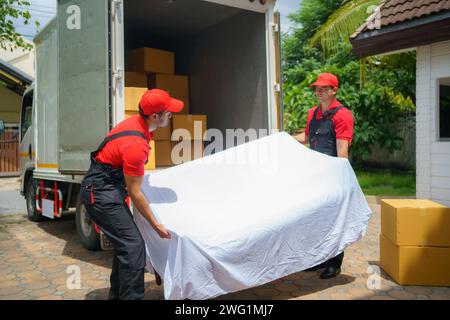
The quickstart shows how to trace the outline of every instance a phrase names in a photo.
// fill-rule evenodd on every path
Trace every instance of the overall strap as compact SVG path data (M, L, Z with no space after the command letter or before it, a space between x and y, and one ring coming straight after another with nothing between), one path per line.
M97 150L93 152L94 157L100 152L107 143L118 138L126 136L137 136L141 137L147 141L148 141L147 138L142 132L138 131L125 131L115 134L111 135L105 138L97 149Z
M315 120L316 120L317 115L320 107L318 106L317 106L314 112L312 119Z
M325 120L326 120L328 115L330 115L331 116L327 119L331 120L334 116L339 110L345 108L342 106L340 106L333 109L329 110L328 110L323 114L322 119Z

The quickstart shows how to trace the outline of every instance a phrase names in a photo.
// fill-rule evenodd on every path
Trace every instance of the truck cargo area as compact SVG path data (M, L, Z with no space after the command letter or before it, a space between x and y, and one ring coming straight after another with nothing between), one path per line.
M124 47L125 60L129 51L137 48L148 47L171 51L175 52L175 74L189 76L189 86L190 113L208 115L208 128L215 128L220 130L240 128L268 129L268 89L267 73L266 18L265 14L199 0L170 1L166 0L136 0L134 1L124 1Z

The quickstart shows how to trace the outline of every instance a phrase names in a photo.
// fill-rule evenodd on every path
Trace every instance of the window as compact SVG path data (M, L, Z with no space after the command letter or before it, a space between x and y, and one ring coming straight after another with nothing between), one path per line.
M439 91L438 120L439 130L438 132L439 136L439 140L444 141L450 141L450 78L439 79Z
M19 140L22 140L28 129L31 126L32 122L32 109L33 95L33 91L31 91L25 96L24 96L22 105L21 116L21 139Z

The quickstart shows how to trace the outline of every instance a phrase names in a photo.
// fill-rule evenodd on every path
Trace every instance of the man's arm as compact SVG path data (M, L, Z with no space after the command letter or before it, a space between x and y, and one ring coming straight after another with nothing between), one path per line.
M337 139L337 153L338 157L348 158L349 157L348 153L349 147L349 141L341 139Z
M141 190L142 180L143 182L143 176L136 176L124 175L127 188L127 190L133 203L139 211L146 219L158 234L162 238L170 239L171 236L162 224L159 224L156 220L150 208L147 200Z

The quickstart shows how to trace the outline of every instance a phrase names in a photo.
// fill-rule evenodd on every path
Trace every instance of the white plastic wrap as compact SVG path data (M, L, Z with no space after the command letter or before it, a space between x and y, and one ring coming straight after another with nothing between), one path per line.
M146 176L143 190L157 219L164 224L172 235L172 240L162 240L138 212L134 214L136 223L145 241L147 250L147 268L152 272L152 265L163 279L165 299L205 299L263 284L316 265L335 256L364 235L371 215L371 211L361 190L351 165L346 159L329 157L304 147L283 131L210 156Z

